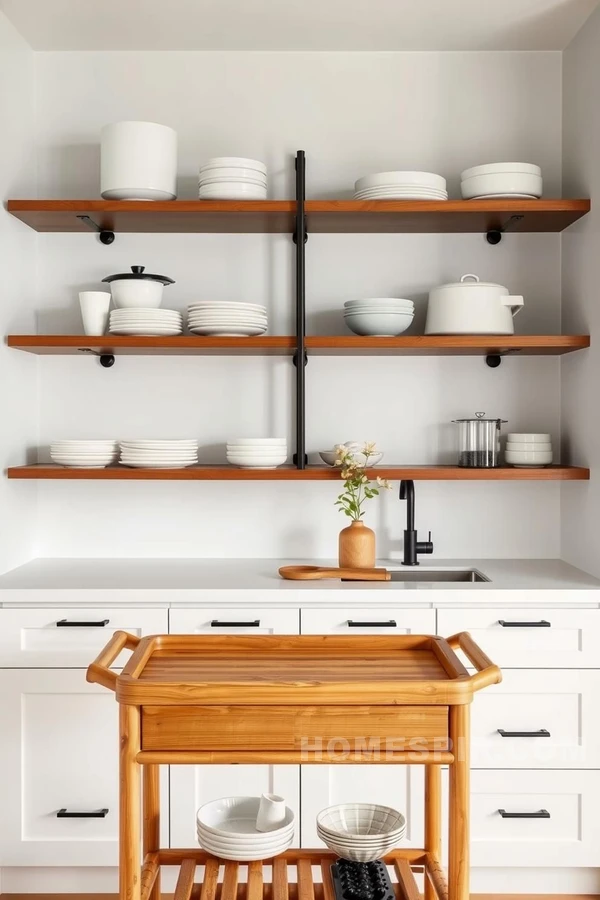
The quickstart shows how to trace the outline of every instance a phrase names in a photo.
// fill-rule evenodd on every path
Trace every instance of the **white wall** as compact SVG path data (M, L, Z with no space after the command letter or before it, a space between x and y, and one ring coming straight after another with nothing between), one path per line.
M35 196L35 140L33 118L34 73L32 51L1 12L0 14L0 121L2 125L2 139L0 143L0 193L3 199L18 195ZM37 369L36 360L8 350L2 341L0 351L0 468L22 461L28 448L37 443L37 418L36 393ZM34 299L36 259L36 234L6 213L3 204L0 210L0 258L2 270L2 299L0 303L0 334L35 328L32 310ZM12 483L2 478L0 484L0 571L4 571L34 556L35 511L36 485Z
M600 305L598 301L598 285L600 277L600 212L596 206L600 191L600 108L598 102L598 86L600 82L600 10L597 10L564 54L564 81L563 104L564 126L564 174L566 191L573 195L592 196L592 212L563 235L563 328L567 331L592 334L592 345L588 351L564 359L562 370L562 415L566 453L593 469L591 482L562 487L562 555L567 560L586 569L596 575L600 575L600 487L597 477L600 460L600 416L598 410L598 386L600 382L600 349L597 336L600 329Z
M40 195L61 197L98 196L98 133L104 122L142 117L172 125L180 135L180 197L194 196L198 162L212 155L230 154L260 157L269 164L273 197L292 196L294 150L308 151L308 197L350 196L355 178L369 171L403 167L426 168L445 174L456 197L460 170L477 162L505 158L531 159L543 165L548 195L561 195L561 55L552 53L436 54L122 53L42 53L36 55L38 170ZM333 507L336 484L40 484L40 555L334 556L341 521ZM308 370L308 447L313 452L345 439L376 439L390 463L453 462L453 418L480 410L508 419L511 430L559 430L559 362L555 359L508 359L499 370L488 370L481 359L431 359L311 358ZM92 359L41 359L40 443L69 436L198 436L204 461L224 459L223 442L233 435L292 434L292 366L286 359L118 358L113 370L103 370ZM344 333L339 310L348 297L393 294L417 299L419 331L428 287L471 271L526 295L526 309L516 322L521 333L560 331L560 237L551 235L509 236L495 249L480 236L402 235L312 236L307 247L308 328L312 333ZM177 279L168 292L168 305L179 309L198 297L266 302L274 333L290 333L293 312L293 252L288 236L204 235L119 235L111 247L102 247L92 235L43 235L38 238L38 322L40 331L78 331L77 289L137 263ZM417 488L418 526L433 529L437 556L557 556L559 549L559 486L550 484L420 484ZM378 526L381 553L400 551L404 510L394 493L367 517Z

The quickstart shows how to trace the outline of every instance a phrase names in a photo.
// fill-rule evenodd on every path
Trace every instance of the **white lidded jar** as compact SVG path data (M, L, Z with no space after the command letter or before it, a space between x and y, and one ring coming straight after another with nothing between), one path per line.
M511 296L507 288L498 284L481 282L477 275L467 274L462 277L460 282L445 284L432 289L429 296L425 334L437 335L452 334L487 334L510 335L514 333L513 317L523 308L524 300L522 296Z
M144 266L131 266L131 272L108 276L101 280L110 284L113 303L116 309L132 308L145 309L155 309L161 307L164 286L175 284L174 280L169 277L147 273Z
M136 121L124 121L105 125L101 132L101 197L110 200L172 200L176 198L177 156L177 133L170 127L150 122Z

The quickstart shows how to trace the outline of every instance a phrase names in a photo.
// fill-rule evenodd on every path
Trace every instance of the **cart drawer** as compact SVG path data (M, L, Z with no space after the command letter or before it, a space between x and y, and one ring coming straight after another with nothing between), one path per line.
M13 609L0 609L0 668L84 668L96 657L117 629L139 636L168 632L168 613L167 609L121 608L67 608ZM115 661L113 666L119 668L125 664L130 654L126 650Z
M352 750L369 750L385 755L386 751L412 750L417 751L446 749L448 734L448 706L371 707L325 706L321 707L255 706L240 707L217 706L151 706L142 708L142 746L144 750L198 751L253 750L321 750L337 754Z

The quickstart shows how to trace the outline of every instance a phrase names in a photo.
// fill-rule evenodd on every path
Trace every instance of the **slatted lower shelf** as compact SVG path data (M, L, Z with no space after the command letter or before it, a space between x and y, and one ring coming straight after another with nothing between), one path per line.
M142 900L148 900L160 865L180 866L174 900L336 900L330 866L338 859L333 853L317 850L291 850L273 859L244 863L217 859L201 851L162 850L147 856L142 873ZM437 865L421 850L397 850L383 859L387 865L397 900L419 900L420 893L412 870L422 871L434 867L438 870L433 886L439 900L447 900L447 889Z

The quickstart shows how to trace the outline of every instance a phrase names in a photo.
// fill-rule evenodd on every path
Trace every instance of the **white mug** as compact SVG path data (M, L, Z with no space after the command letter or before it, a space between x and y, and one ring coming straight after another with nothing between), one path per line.
M79 293L79 298L84 331L85 335L103 335L106 333L109 317L109 311L111 296L110 292L102 291L83 291Z
M272 831L284 825L286 813L285 799L279 795L262 793L260 800L260 804L256 822L256 829L261 832L265 832Z

